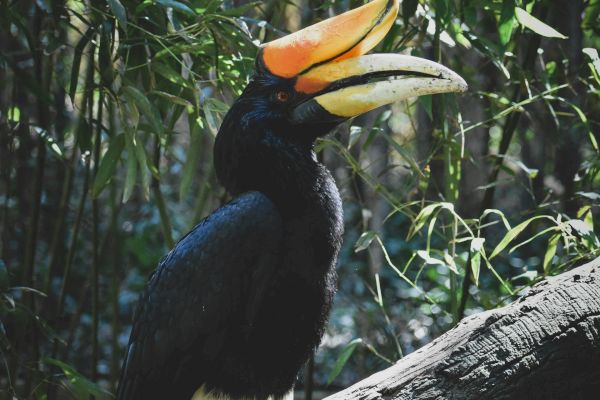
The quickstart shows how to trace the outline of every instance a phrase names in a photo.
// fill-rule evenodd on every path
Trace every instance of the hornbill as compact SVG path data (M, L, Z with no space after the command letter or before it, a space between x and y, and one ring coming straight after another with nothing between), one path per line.
M150 279L139 301L120 380L118 399L280 399L290 392L300 369L320 342L329 313L336 285L335 265L343 234L341 199L331 174L316 158L313 148L314 141L345 120L394 101L422 95L466 90L466 82L454 72L434 62L404 55L381 54L365 55L385 36L396 19L399 0L375 0L365 5L261 46L256 60L256 73L225 117L215 141L214 162L218 179L234 199L211 214L180 240L172 251L165 256Z

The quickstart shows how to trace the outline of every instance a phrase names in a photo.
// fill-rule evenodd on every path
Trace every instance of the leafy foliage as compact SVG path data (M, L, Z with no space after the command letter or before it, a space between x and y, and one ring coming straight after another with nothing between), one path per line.
M16 398L57 398L62 390L75 397L99 396L114 391L136 297L161 256L191 227L227 199L213 176L212 146L221 118L250 77L258 44L363 3L359 1L317 1L120 0L86 1L3 1L0 5L0 211L0 344L2 352L0 387ZM464 315L503 305L540 278L556 274L600 254L597 217L600 194L600 65L600 1L561 2L562 8L549 0L403 0L400 17L377 51L408 53L440 61L466 78L471 91L463 96L445 95L402 102L351 121L317 144L316 151L335 175L344 195L347 234L339 265L340 289L329 329L317 357L316 382L322 386L346 385L403 356L447 330Z

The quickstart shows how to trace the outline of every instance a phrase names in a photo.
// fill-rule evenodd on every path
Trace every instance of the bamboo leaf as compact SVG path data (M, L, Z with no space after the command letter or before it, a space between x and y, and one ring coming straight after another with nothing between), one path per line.
M193 106L191 102L182 98L163 91L153 91L149 94L155 95L159 97L161 97L172 103L176 104L181 105L187 108L193 108Z
M259 1L255 1L240 6L227 9L220 12L219 15L224 16L233 17L237 17L246 15L249 11L253 10L262 3Z
M362 339L358 338L350 342L342 351L328 378L327 385L330 385L340 373L358 346L364 343Z
M43 359L44 364L56 366L61 369L71 385L79 391L78 395L82 396L112 397L110 393L103 389L98 385L86 378L71 366L61 361L47 357Z
M128 152L127 163L127 171L124 188L122 202L126 203L131 197L136 180L137 176L137 171L138 163L136 153L135 133L131 130L128 130L126 139L127 154Z
M546 251L544 256L543 265L544 275L548 275L550 271L550 267L554 256L556 254L557 246L561 236L560 233L558 233L550 237Z
M355 245L355 253L362 251L367 249L371 243L376 237L376 233L372 231L366 231L368 232L363 232L359 239L357 241Z
M500 20L499 23L498 31L500 39L500 43L505 46L509 43L514 29L515 15L515 4L514 0L504 0L503 2Z
M135 146L135 154L139 164L142 181L142 188L145 200L148 200L149 198L151 175L151 166L149 165L146 153L144 146L140 144Z
M70 100L72 104L75 104L75 97L77 89L80 73L80 68L82 55L83 51L91 39L94 29L89 27L76 46L74 51L71 72L69 92Z
M193 182L193 179L199 163L202 147L202 136L200 128L194 119L190 116L190 120L189 124L190 128L190 143L186 160L183 167L179 195L180 199L184 198L188 192Z
M107 0L107 1L112 12L117 19L122 28L125 30L127 29L127 19L126 12L125 8L119 0Z
M592 62L592 64L593 68L598 76L600 76L600 58L598 52L598 50L594 48L585 48L581 51L589 57Z
M164 127L157 109L153 106L147 97L140 91L136 88L132 86L124 86L123 90L127 98L134 103L140 109L142 113L148 120L153 129L161 136L164 132Z
M529 219L525 221L513 228L509 231L507 233L501 241L496 247L489 258L491 260L503 250L522 232L526 229L529 224L535 220L545 218L555 221L551 217L544 215L541 216L537 216Z
M408 235L407 240L410 240L414 235L420 231L436 209L442 206L440 203L436 203L427 206L421 210L415 219L409 231Z
M476 238L471 241L470 247L471 265L471 269L476 287L478 284L480 273L481 258L483 249L483 246L485 242L485 238Z
M515 11L516 17L519 23L525 27L526 27L538 34L542 36L552 38L567 39L567 37L548 25L533 16L525 10L516 6Z
M195 16L196 16L196 13L188 6L187 5L177 1L171 0L156 0L156 4L157 3L166 8L172 8L172 9L188 15Z
M109 147L107 151L102 158L102 159L92 187L92 193L93 197L98 197L106 185L110 180L113 177L115 169L123 151L125 144L125 138L123 134L120 134L111 140Z
M417 250L417 254L426 264L433 265L445 265L447 264L443 261L430 256L427 252L428 251L420 250L418 252Z
M358 141L362 135L363 129L361 126L351 126L350 128L350 132L348 145L348 149L352 148Z
M422 171L418 164L414 159L410 153L402 146L395 141L390 135L386 133L382 133L382 135L400 156L406 161L407 161L413 172L415 176L422 178L424 176Z
M480 218L480 221L483 221L486 216L490 214L494 214L499 215L504 225L508 232L511 228L511 227L503 212L499 210L495 209L486 209Z

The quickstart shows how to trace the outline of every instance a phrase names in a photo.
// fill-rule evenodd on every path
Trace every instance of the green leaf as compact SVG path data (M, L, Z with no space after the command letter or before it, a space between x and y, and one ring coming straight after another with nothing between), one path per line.
M359 338L350 342L342 351L335 365L328 378L327 385L330 385L340 373L345 365L356 349L360 345L364 342Z
M192 89L193 87L181 74L181 72L179 72L174 69L169 65L165 63L156 61L151 64L152 70L166 79L172 83L177 85L188 89ZM150 93L156 93L155 91ZM163 92L157 92L160 93L165 93Z
M167 8L171 8L182 13L187 14L192 16L196 16L196 13L189 7L187 5L177 1L171 0L156 0L156 3L160 4L162 6Z
M500 20L499 23L498 31L500 39L500 43L505 46L509 43L514 29L515 15L515 4L514 0L504 0L503 2Z
M96 174L92 188L92 194L94 198L98 197L106 185L113 176L118 162L125 146L125 137L123 134L119 134L111 140L107 151L102 158L97 174Z
M195 118L190 117L189 127L190 125L190 143L187 154L187 157L183 167L179 195L180 199L184 198L188 192L193 182L200 160L202 145L202 134L200 128L194 119Z
M103 397L113 397L109 392L103 389L98 385L86 378L71 366L63 362L53 358L46 357L42 360L46 364L55 366L61 369L70 383L78 392L79 398L90 396Z
M577 192L576 194L578 195L594 201L600 201L600 195L599 193L591 192Z
M550 216L541 215L543 216L537 216L529 219L525 221L513 228L509 231L507 233L501 241L496 247L489 258L491 260L503 250L522 232L526 229L529 224L535 220L543 218L547 218L553 220Z
M139 164L142 181L142 188L145 200L149 199L150 186L151 168L148 162L146 153L145 149L143 145L140 144L135 146L135 154Z
M82 54L85 48L92 38L94 30L93 28L88 28L76 46L74 51L71 70L71 77L70 81L69 94L71 103L75 104L75 97L79 80L80 74L80 69Z
M423 259L426 264L431 265L446 265L446 262L443 261L432 257L428 254L428 252L423 250L419 250L418 252L417 250L417 255L422 259Z
M237 17L246 15L249 11L253 10L262 3L260 1L251 2L240 6L227 9L220 12L219 13L220 16Z
M480 218L480 221L484 221L483 220L486 216L490 214L494 214L499 215L506 229L510 231L511 227L503 212L499 210L495 209L486 209Z
M128 129L126 134L127 160L127 171L124 188L122 202L125 203L130 199L135 183L137 176L137 170L138 164L137 160L135 146L136 148L135 137L135 133L130 129Z
M474 238L471 242L470 247L471 265L471 269L476 287L478 284L480 273L481 257L484 250L483 246L485 242L485 238Z
M350 128L350 132L348 145L348 149L352 148L358 141L359 140L361 136L363 131L363 127L359 126L351 126Z
M423 172L409 151L408 151L402 146L393 139L392 136L385 132L381 132L382 135L394 149L409 165L411 169L415 176L420 177L424 177Z
M376 233L372 231L365 231L367 232L363 232L363 233L357 241L355 245L355 253L362 251L367 249L371 243L376 237Z
M583 48L583 53L587 55L590 59L594 68L593 68L598 76L600 76L600 58L597 49L593 48Z
M567 37L548 25L533 16L523 9L516 6L515 11L516 17L519 23L525 27L529 29L542 36L552 38L567 39Z
M140 91L136 88L132 86L124 86L123 91L126 97L136 105L141 111L151 125L155 132L161 135L164 133L164 127L157 109L153 106L147 97Z
M527 167L522 161L518 160L514 163L527 175L527 177L531 179L535 179L539 172L539 171L540 170Z
M543 264L543 268L545 275L549 275L551 263L553 258L556 253L558 243L561 237L560 233L553 235L549 238L548 245L544 257Z
M436 203L429 205L422 209L417 216L414 221L409 231L408 235L407 240L410 240L414 235L420 231L436 209L441 207L441 203Z
M171 103L181 105L187 108L193 108L193 106L191 102L180 97L161 91L153 91L149 93L163 98Z
M127 20L126 11L124 7L120 1L118 0L107 0L112 12L115 16L124 30L128 29L127 28Z

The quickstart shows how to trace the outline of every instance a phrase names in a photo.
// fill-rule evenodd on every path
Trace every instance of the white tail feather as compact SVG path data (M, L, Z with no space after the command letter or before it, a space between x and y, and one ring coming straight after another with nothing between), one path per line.
M281 397L276 397L270 396L266 399L250 398L246 397L240 398L233 398L225 394L218 392L212 391L208 391L203 385L193 395L191 400L294 400L293 389L285 395Z

